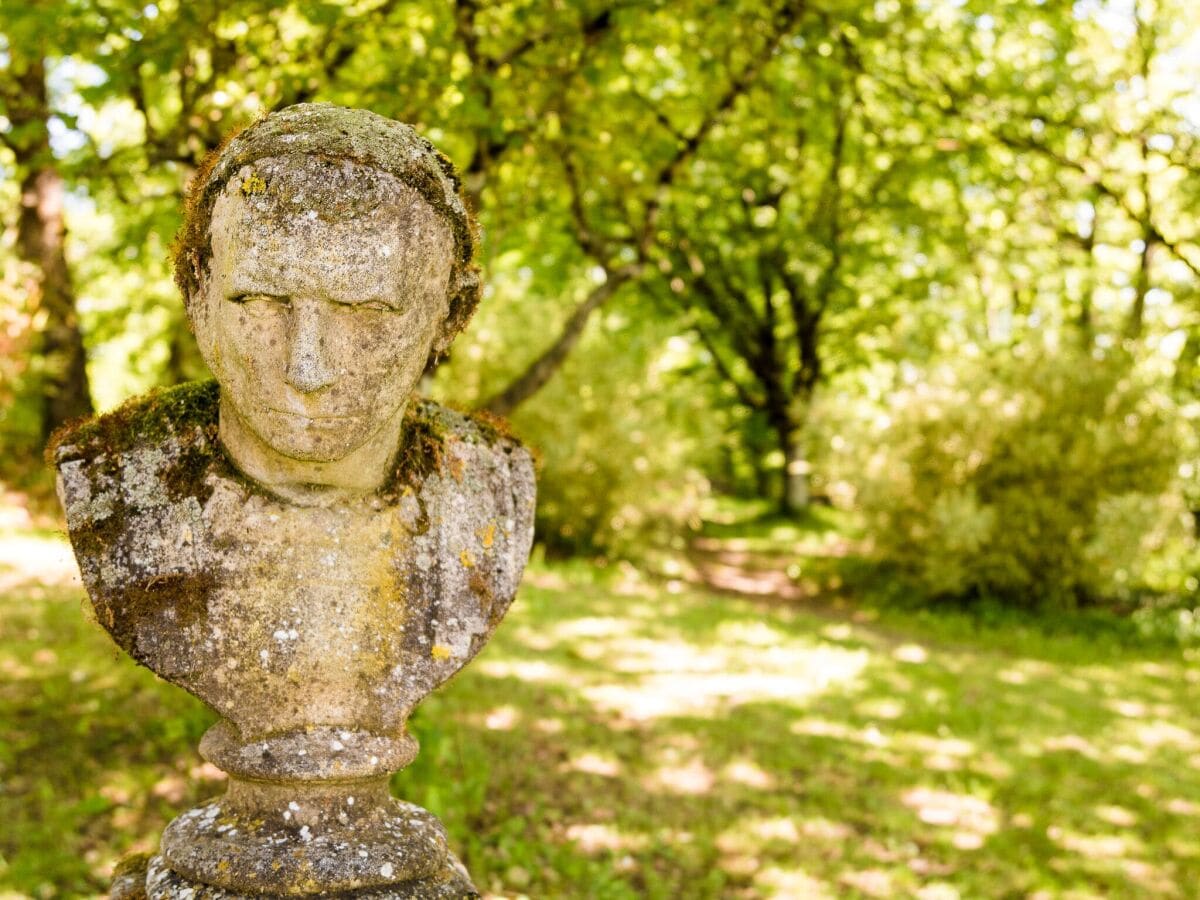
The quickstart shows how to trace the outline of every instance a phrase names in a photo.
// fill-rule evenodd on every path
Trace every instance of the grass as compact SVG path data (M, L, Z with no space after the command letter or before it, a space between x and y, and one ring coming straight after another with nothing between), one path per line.
M632 568L534 564L517 603L491 645L467 671L419 709L411 725L423 744L417 762L395 780L396 792L440 814L481 889L498 896L626 898L787 897L1189 897L1200 882L1200 651L1096 642L1091 635L898 610L881 613L739 598L643 577ZM149 850L170 817L221 789L221 774L199 760L194 747L213 717L197 702L122 658L84 614L83 592L67 578L69 551L57 535L23 529L0 540L0 897L73 897L102 895L115 860L129 850Z

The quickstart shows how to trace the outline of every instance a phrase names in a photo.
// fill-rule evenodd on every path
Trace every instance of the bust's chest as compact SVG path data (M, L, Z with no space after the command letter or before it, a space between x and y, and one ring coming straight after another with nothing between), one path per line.
M322 709L327 723L354 722L385 730L401 723L413 704L467 662L486 640L513 598L532 534L532 471L525 453L518 457L467 441L449 441L444 449L443 469L399 490L390 499L374 496L328 507L300 507L264 493L218 462L192 468L192 478L181 478L177 448L167 447L61 464L62 490L78 558L99 620L128 653L161 675L183 686L236 722L240 706L252 705L260 722L265 708L272 728L283 730L298 725L301 709Z

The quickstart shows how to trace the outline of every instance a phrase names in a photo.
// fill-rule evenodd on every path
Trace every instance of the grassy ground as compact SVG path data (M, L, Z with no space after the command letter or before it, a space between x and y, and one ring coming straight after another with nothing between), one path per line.
M534 565L515 607L492 644L466 673L422 706L412 724L424 747L417 763L396 779L396 792L439 813L481 888L498 896L627 898L632 897L1196 897L1200 887L1200 655L1195 651L1111 646L1080 636L897 612L877 618L794 600L743 599L670 582L650 582L629 569ZM196 702L121 658L85 615L65 544L52 534L23 528L0 538L0 898L101 895L115 860L126 851L150 849L169 817L221 789L220 773L201 762L194 748L213 717Z

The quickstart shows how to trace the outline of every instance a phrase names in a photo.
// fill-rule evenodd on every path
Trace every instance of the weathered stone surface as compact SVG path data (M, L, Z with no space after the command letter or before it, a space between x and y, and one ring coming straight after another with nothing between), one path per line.
M480 896L473 886L465 869L453 854L448 854L441 868L433 875L410 882L398 882L381 889L370 889L337 894L357 900L477 900ZM189 880L170 869L161 856L150 860L146 881L146 896L151 900L250 900L264 895L231 891Z
M274 113L236 139L199 177L179 255L192 325L215 379L147 396L59 435L52 452L71 539L98 620L134 659L203 700L223 717L201 741L201 754L231 775L227 794L171 822L144 876L135 867L121 874L113 888L122 897L350 896L408 898L476 896L436 817L388 795L388 777L417 755L405 724L415 705L479 653L513 600L531 546L535 487L531 455L495 425L410 397L427 359L446 347L478 293L471 266L474 235L447 162L407 127L363 112L316 105Z
M224 716L200 745L204 756L233 775L229 798L177 818L164 837L163 855L180 874L228 891L257 885L274 893L304 893L311 883L326 891L372 889L441 870L446 852L445 837L435 819L387 797L386 776L413 759L417 748L403 727L413 706L478 652L512 601L531 542L534 481L529 453L488 426L430 403L416 404L405 421L406 443L388 483L354 503L302 508L275 497L238 474L215 441L218 391L210 381L146 397L67 436L56 450L60 493L81 570L101 625L138 661L199 697Z
M381 491L327 507L303 507L278 499L238 474L211 437L217 416L215 385L209 382L138 402L113 416L112 426L139 430L158 404L190 407L194 418L174 421L158 443L104 447L104 438L65 440L56 451L61 496L81 570L100 622L132 657L202 699L231 722L250 755L283 754L285 743L325 743L307 730L316 724L330 729L328 765L343 757L359 778L396 768L384 757L368 772L356 747L372 735L399 735L414 704L462 667L482 647L515 593L531 539L533 476L530 455L510 440L490 434L466 417L425 402L416 406L406 422L420 460L404 459Z

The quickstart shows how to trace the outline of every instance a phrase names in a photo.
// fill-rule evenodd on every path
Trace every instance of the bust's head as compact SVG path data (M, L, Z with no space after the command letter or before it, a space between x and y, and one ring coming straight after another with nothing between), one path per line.
M426 365L446 348L474 311L480 289L472 260L475 233L450 163L409 127L368 112L321 104L294 106L269 115L230 141L196 176L176 252L176 273L200 349L221 387L221 437L236 462L258 481L368 487L382 479L381 471L365 479L362 470L386 467L398 444L403 410Z

